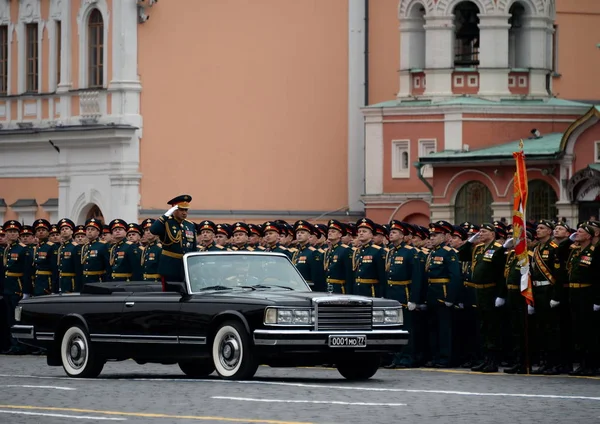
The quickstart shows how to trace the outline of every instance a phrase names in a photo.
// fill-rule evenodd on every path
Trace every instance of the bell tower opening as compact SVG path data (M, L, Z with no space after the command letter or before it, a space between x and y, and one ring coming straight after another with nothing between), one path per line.
M479 9L476 4L470 1L462 1L455 6L454 13L455 36L454 39L454 66L458 68L476 68L479 64L480 31L479 28Z
M523 25L526 13L525 8L521 3L517 2L511 6L509 13L510 16L509 21L510 26L509 33L509 66L511 69L520 68L527 68L527 60L523 32Z

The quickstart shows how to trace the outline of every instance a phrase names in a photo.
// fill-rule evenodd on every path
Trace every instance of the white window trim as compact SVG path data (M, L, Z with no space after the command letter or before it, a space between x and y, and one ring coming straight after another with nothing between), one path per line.
M455 75L454 78L454 86L457 87L464 87L464 76L462 75Z
M109 17L110 17L106 0L96 0L92 1L82 2L80 9L77 16L79 47L79 72L78 89L89 88L88 73L88 25L89 17L93 9L98 9L102 15L104 28L103 41L103 88L108 87L108 39Z
M7 53L8 57L7 74L7 90L6 94L9 95L13 94L11 90L12 82L12 42L13 36L14 26L11 21L11 1L4 3L4 14L0 15L0 25L7 26ZM10 121L10 107L7 107L8 110L5 115Z
M392 164L391 168L392 172L392 178L410 178L410 171L411 165L410 160L411 156L410 149L410 140L405 139L403 140L392 140L392 154L391 156ZM401 156L405 151L408 155L408 167L404 170L401 166Z
M468 87L477 87L478 85L478 76L468 76L467 81Z
M437 152L437 139L418 139L419 153L419 158L424 157L431 153ZM425 178L433 178L433 169L431 165L424 165L421 169L421 175ZM433 147L433 151L427 154L428 147Z
M599 152L600 154L600 141L595 141L594 145L595 147L594 163L600 163Z
M414 88L420 88L421 86L420 81L421 83L421 78L419 76L415 76L417 77L414 77L414 82L413 84Z
M43 49L42 40L45 23L41 19L40 1L29 1L26 5L23 1L19 6L19 21L17 25L18 55L18 71L17 94L25 93L26 89L26 49L27 45L26 32L26 24L38 23L38 93L42 93L43 77ZM28 4L30 6L31 14L27 16L23 14L27 9ZM19 120L23 118L21 116L22 111L19 107Z
M508 85L511 89L512 88L516 87L516 77L514 76L509 76L508 81Z
M525 76L519 76L518 79L518 86L521 87L527 87L528 85L527 77Z

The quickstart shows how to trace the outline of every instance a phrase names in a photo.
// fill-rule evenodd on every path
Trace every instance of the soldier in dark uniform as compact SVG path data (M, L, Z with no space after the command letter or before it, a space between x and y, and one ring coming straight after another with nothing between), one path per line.
M375 233L373 239L373 244L377 245L383 248L385 248L387 245L388 230L384 226L379 224L375 224Z
M73 237L75 241L78 245L83 246L86 242L87 244L87 235L86 230L84 225L77 225L74 232Z
M314 247L309 244L310 233L314 233L314 229L312 225L306 221L300 220L294 224L294 230L296 235L297 247L293 252L292 257L292 262L297 268L309 285L313 291L325 291L326 287L324 273L322 254Z
M220 246L226 249L229 244L229 240L231 237L231 235L228 224L217 224L216 227L215 241L216 245Z
M564 271L564 265L561 265L558 245L552 238L555 224L548 220L540 220L537 227L537 238L539 242L534 249L530 268L535 305L536 325L535 333L537 340L537 345L546 362L532 373L537 374L556 375L561 373L560 342L560 314L563 285L566 281L566 275Z
M197 226L198 235L201 241L200 244L200 251L221 251L225 250L225 247L217 244L215 241L215 237L217 233L217 225L213 222L208 220L204 220L199 224Z
M354 283L353 294L374 297L382 297L385 292L385 287L387 283L387 277L385 269L385 251L380 246L374 245L372 241L375 231L376 224L368 218L363 218L356 223L358 239L360 246L353 251L352 263L354 272Z
M263 237L265 245L265 251L269 252L282 253L289 257L291 260L292 254L287 248L282 246L279 242L281 230L281 227L275 222L268 221L263 224L263 229L264 235Z
M82 284L109 281L111 269L109 249L107 244L100 241L99 237L103 228L103 224L97 218L90 218L85 223L86 235L88 242L82 246L81 254L82 272Z
M61 245L60 244L62 243L62 239L57 224L53 224L52 223L51 228L49 235L49 241L55 244Z
M345 225L335 219L328 222L328 242L330 246L324 253L324 266L327 291L334 293L340 293L344 294L351 293L354 283L353 279L352 260L352 248L345 244L341 240L346 234L347 230Z
M11 220L4 223L3 229L7 236L8 244L5 248L3 254L3 295L4 309L6 316L6 323L9 329L15 324L14 311L19 301L30 297L32 291L31 282L32 260L30 248L24 244L19 242L19 234L22 229L22 225L17 221ZM10 349L5 353L10 355L22 354L26 351L9 333L10 343Z
M58 226L61 236L62 242L58 249L58 254L59 292L64 293L79 292L81 288L82 271L81 262L81 246L76 243L73 239L73 234L76 228L75 224L69 218L64 218L59 221Z
M161 244L158 241L158 237L151 233L150 229L155 220L150 218L143 220L141 226L144 232L143 240L145 244L143 248L141 262L143 277L143 281L157 282L161 281L159 272L158 271L162 248Z
M425 262L425 270L428 286L426 298L429 318L428 322L430 347L432 359L430 366L442 368L451 366L453 361L452 340L452 327L453 309L458 303L462 282L459 261L455 250L446 244L454 227L446 221L438 221L430 225L430 236L432 248L429 252Z
M321 223L317 224L314 224L315 228L319 230L319 237L316 244L315 245L318 249L322 249L323 251L329 247L327 242L328 238L328 234L329 226L325 224L319 224Z
M28 225L23 225L20 234L19 239L21 243L26 245L31 248L31 252L33 255L33 250L37 245L34 234L34 230L32 226Z
M141 240L143 231L140 225L136 223L128 223L127 226L126 239L133 244L140 246L141 244Z
M192 199L191 195L182 195L172 199L167 203L173 206L162 216L155 221L150 228L151 232L159 237L162 247L161 257L159 263L159 272L161 275L164 290L168 289L166 285L168 281L179 282L185 281L185 275L183 261L183 257L185 253L192 252L197 250L197 246L195 225L187 219L188 210Z
M586 223L578 227L575 237L576 246L571 251L567 265L569 280L569 301L575 357L579 362L579 366L568 375L585 376L592 376L596 374L597 359L596 354L595 337L597 329L593 328L594 315L600 313L600 284L598 278L600 267L598 251L592 243L592 239L595 233L594 228Z
M111 276L111 280L116 282L123 281L141 281L143 277L141 263L141 250L139 245L125 240L127 224L124 220L116 219L109 224L112 233L113 243L109 250L110 256Z
M390 248L386 255L387 286L385 292L385 297L399 301L403 307L404 328L409 331L409 342L403 349L401 354L396 355L392 367L416 367L415 350L415 341L416 335L413 326L413 318L418 300L412 298L412 287L419 287L423 279L421 261L418 250L406 243L410 233L408 226L404 223L393 219L390 223L389 239L390 243Z
M57 257L59 245L49 241L49 232L51 228L51 224L45 219L39 219L34 222L33 227L37 238L39 242L39 246L35 250L33 261L34 266L33 287L33 295L38 296L50 294L58 292L58 288L57 284L58 278L58 267L57 269L58 259Z
M561 306L559 311L560 317L560 326L561 342L560 346L563 369L561 371L567 373L573 371L573 345L571 331L571 318L569 300L568 275L566 275L563 284L561 301ZM553 234L554 240L558 245L558 249L559 261L565 273L567 272L566 267L573 242L569 237L574 230L563 221L559 221L555 226Z
M503 307L505 303L506 293L506 284L504 276L504 269L506 261L505 248L496 241L496 232L493 223L483 223L479 232L468 240L459 251L459 258L463 261L472 260L472 283L477 291L477 309L479 317L480 329L485 357L484 362L470 369L473 371L484 372L497 372L499 355L502 350L502 323L498 308ZM475 240L479 243L474 245Z
M261 245L261 240L263 236L263 232L260 226L255 224L248 224L250 231L248 244L252 247L260 250L259 248Z
M102 231L101 237L101 241L109 245L112 244L112 236L109 225L104 225Z
M237 222L232 225L231 230L233 235L232 240L232 245L230 249L234 251L255 251L256 249L248 243L249 239L250 231L249 225L243 222Z

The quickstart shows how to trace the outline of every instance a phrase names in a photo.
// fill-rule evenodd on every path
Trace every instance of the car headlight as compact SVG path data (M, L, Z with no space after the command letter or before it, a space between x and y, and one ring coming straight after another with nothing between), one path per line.
M15 306L14 317L16 322L20 322L21 320L22 310L22 306L17 306L16 308Z
M373 325L398 325L403 323L402 308L383 308L377 309L376 307L373 311L373 316L372 321Z
M302 308L303 309L287 308L273 308L271 307L266 309L264 319L264 324L277 325L312 325L314 322L314 317L312 313L312 309Z

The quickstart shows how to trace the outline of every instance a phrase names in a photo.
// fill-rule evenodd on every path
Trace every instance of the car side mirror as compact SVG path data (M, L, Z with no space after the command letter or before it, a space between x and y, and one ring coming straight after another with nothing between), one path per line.
M165 285L165 291L170 292L177 292L183 295L187 295L188 294L187 290L187 286L185 282L167 282Z

